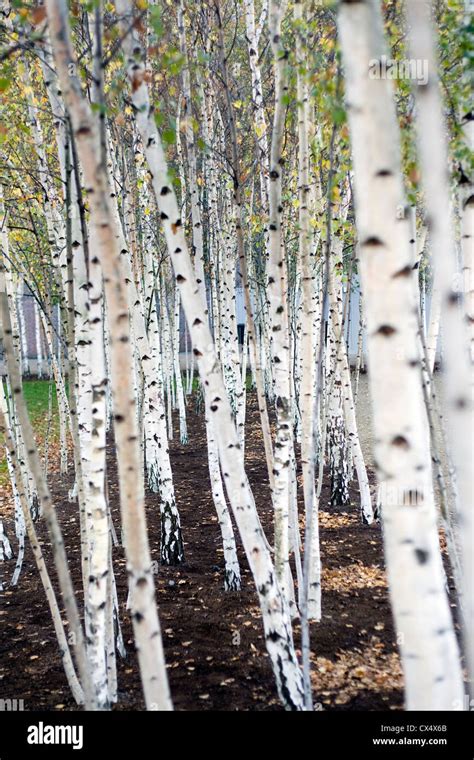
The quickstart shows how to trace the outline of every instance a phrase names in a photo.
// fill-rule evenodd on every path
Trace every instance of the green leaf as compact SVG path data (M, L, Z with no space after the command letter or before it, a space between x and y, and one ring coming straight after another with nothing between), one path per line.
M163 25L161 15L161 9L158 5L154 5L149 8L150 16L150 23L153 30L155 34L158 38L162 36L163 32Z
M94 113L98 113L107 114L107 108L106 104L102 103L91 103L91 109Z
M158 128L162 126L164 122L164 118L163 113L159 110L157 110L159 106L155 106L154 118L155 122L155 123Z
M336 106L332 112L332 117L334 124L339 126L345 123L346 119L346 113L344 109L340 106Z
M174 129L170 128L167 128L163 130L162 134L162 138L165 143L169 145L174 144L175 144L176 140L176 134Z

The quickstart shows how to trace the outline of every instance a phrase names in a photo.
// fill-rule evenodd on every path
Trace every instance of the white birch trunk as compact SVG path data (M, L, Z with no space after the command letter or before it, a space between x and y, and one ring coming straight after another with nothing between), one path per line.
M271 0L269 6L269 30L274 62L275 90L275 106L270 159L269 220L269 254L267 266L267 294L270 318L272 361L277 426L273 461L274 477L273 502L275 521L275 563L278 580L290 605L289 523L290 466L291 462L290 449L293 445L291 426L290 387L290 366L287 299L287 286L284 256L284 241L282 227L282 177L283 163L281 155L283 141L285 108L284 97L288 91L287 74L288 51L283 48L281 41L281 25L286 3L275 2Z
M469 337L464 311L460 307L461 289L456 285L457 271L454 241L451 224L449 188L447 177L448 162L444 120L437 76L437 65L429 5L410 0L407 5L408 18L411 28L410 40L412 53L427 61L430 74L428 84L416 88L418 142L427 213L430 220L430 241L434 265L439 268L442 296L443 341L445 360L443 371L449 442L456 473L459 507L458 521L462 563L462 594L464 625L463 632L469 676L472 690L474 677L474 567L473 546L474 524L472 492L472 467L474 455L472 431L474 420L472 364L469 349ZM464 233L466 229L465 216L473 213L473 209L466 208L464 215Z
M129 376L133 361L126 294L113 217L110 207L106 170L97 152L96 125L89 106L82 94L80 82L76 75L70 75L78 69L71 46L67 5L63 0L47 0L46 4L52 45L62 91L70 112L86 186L89 191L91 221L103 271L111 339L110 344L115 436L119 475L121 509L125 536L133 626L147 709L171 709L171 704L158 616L154 596L154 581L146 528L143 479L140 466L140 452L135 407Z
M44 373L43 362L42 337L41 336L41 322L39 314L39 310L38 305L36 299L34 301L34 316L35 338L36 349L37 371L37 376L40 380L42 378Z
M346 1L340 5L339 30L345 70L346 96L354 166L356 217L360 247L360 265L368 328L369 378L374 418L375 454L381 497L386 559L391 598L404 669L407 709L452 709L456 699L462 699L462 683L457 645L449 606L444 587L444 578L437 531L426 415L422 399L419 344L417 333L418 306L413 285L413 258L410 253L409 238L400 168L398 130L390 82L370 77L370 63L384 54L383 31L378 0Z
M9 421L6 400L2 389L0 395L0 430L5 438L6 448L9 454L13 470L19 473L18 481L19 485L18 494L20 505L22 510L28 536L37 568L44 588L58 642L61 657L67 680L76 703L81 705L84 701L84 694L77 677L62 620L56 596L52 586L31 515L24 486L25 482L19 466L16 450ZM3 533L3 545L6 551L7 558L11 557L8 540Z

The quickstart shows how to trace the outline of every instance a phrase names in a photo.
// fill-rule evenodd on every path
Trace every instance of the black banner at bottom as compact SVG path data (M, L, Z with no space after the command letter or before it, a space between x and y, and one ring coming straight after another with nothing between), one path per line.
M136 713L117 712L105 713L69 712L60 713L16 711L13 704L10 711L0 712L0 760L14 760L25 757L105 757L107 752L122 756L127 752L167 752L169 742L180 755L188 750L213 755L252 751L252 756L261 748L267 758L270 751L283 752L282 739L302 751L301 740L310 742L311 753L331 747L331 753L362 753L371 757L396 757L400 754L410 758L455 758L459 760L474 760L473 714L468 712L451 713L377 712L368 713L320 712L292 714L279 712L267 713L208 712Z

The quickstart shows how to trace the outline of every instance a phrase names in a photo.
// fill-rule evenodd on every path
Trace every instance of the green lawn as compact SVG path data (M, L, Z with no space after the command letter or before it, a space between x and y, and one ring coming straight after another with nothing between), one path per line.
M49 394L50 382L47 380L25 380L23 383L24 394L35 436L40 443L46 435L48 423ZM59 434L59 426L57 410L57 402L56 389L54 383L52 385L52 416L50 434L50 441L53 442ZM6 459L4 455L3 440L0 455L0 485L4 485L8 480L8 472Z

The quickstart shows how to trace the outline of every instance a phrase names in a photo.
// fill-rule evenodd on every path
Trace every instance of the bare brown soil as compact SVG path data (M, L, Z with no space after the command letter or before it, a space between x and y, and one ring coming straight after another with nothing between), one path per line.
M193 399L188 408L189 443L184 447L175 440L170 443L177 499L181 515L187 562L179 567L159 567L156 579L157 595L172 696L176 710L281 710L265 649L256 594L240 541L239 548L243 577L243 591L229 594L223 591L223 561L219 528L212 501L208 476L203 418L195 414ZM344 511L332 511L328 505L328 489L325 485L321 505L321 540L323 571L323 620L311 627L314 698L318 710L373 710L402 708L402 681L384 574L380 525L364 526L359 519L357 488L352 491L353 506ZM52 709L76 710L67 687L42 586L28 546L19 586L1 593L0 628L0 688L3 698L24 699L26 710ZM140 710L144 708L129 616L124 606L127 595L124 550L119 547L114 549L114 564L128 658L119 661L119 701L114 710ZM249 398L246 462L259 513L268 536L272 536L272 518L258 414L252 394ZM51 482L80 603L79 544L77 504L68 502L67 495L71 482L62 482L57 473L52 473ZM160 524L157 496L149 493L146 500L152 554L158 568ZM108 474L112 513L118 534L120 522L113 445L108 450ZM44 552L52 573L52 559L44 524L36 523L44 542ZM12 521L5 521L11 540L14 536ZM299 626L295 624L295 642L299 647Z

